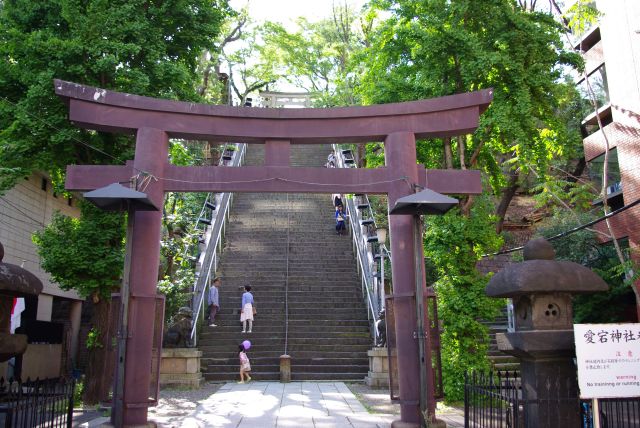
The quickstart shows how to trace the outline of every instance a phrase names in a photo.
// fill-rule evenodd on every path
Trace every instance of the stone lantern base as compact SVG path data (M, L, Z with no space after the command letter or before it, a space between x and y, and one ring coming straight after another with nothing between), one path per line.
M160 387L172 387L192 389L199 389L203 378L200 369L200 360L202 352L195 348L170 348L162 350L161 364L160 369Z
M389 373L388 352L386 347L380 347L378 348L374 348L368 351L369 363L369 370L368 374L365 378L365 382L368 386L376 388L389 388Z

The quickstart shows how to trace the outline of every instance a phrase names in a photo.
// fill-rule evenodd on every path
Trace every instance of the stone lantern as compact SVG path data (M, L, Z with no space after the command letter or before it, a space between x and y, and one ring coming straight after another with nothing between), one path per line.
M14 297L20 297L35 296L41 293L43 286L42 282L32 273L16 265L2 262L4 255L4 248L0 242L0 362L4 362L15 356L21 355L26 351L27 345L27 336L20 334L10 334L11 311ZM4 373L0 373L1 378Z
M486 288L486 294L491 297L506 297L514 299L515 331L497 334L496 340L501 351L519 358L521 366L522 395L525 426L529 428L548 428L580 426L580 416L576 368L573 360L575 353L573 326L572 295L606 291L609 287L598 275L582 265L567 261L556 261L554 248L545 240L541 238L529 241L524 248L524 262L511 264L493 276Z

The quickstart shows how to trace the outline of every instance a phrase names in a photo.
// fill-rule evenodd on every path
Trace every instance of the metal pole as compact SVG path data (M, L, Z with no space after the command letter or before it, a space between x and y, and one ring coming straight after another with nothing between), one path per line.
M119 323L117 337L117 349L116 374L114 384L112 423L115 427L123 427L124 395L125 363L128 334L128 313L130 288L131 255L132 251L133 231L135 220L135 211L129 207L127 214L127 224L125 254L123 277L120 295L120 304Z
M418 341L419 357L420 391L420 410L423 416L427 406L427 391L429 387L428 383L426 365L431 362L426 360L426 348L425 344L426 338L426 333L424 323L424 298L422 266L421 254L422 242L419 225L420 219L420 215L413 215L413 222L414 245L415 263L416 310L417 320L417 326L416 338Z
M592 401L592 410L593 428L600 428L601 424L600 423L600 416L599 401L596 397Z
M380 288L379 292L380 294L380 309L383 310L385 309L385 300L384 277L384 248L382 243L380 246L380 265L381 263L380 270L381 277L380 280Z

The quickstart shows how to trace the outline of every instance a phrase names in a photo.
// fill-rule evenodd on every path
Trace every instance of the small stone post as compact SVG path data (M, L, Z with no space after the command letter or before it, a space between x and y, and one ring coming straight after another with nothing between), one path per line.
M291 357L285 354L280 356L280 383L289 383L291 380Z
M525 428L581 427L576 367L573 361L575 354L573 326L572 295L604 291L608 289L607 285L597 274L577 263L565 261L555 261L555 250L546 240L539 238L526 243L524 250L524 262L512 264L493 276L486 288L486 294L491 297L509 297L513 299L515 318L515 332L498 333L496 338L501 351L519 358L521 365L522 398L524 405Z

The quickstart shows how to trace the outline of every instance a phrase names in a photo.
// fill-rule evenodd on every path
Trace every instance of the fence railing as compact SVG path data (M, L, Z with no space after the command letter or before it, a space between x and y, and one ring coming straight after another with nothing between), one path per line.
M536 387L545 389L540 395L548 398L528 399L524 396L519 372L499 371L498 372L480 373L475 372L465 376L465 428L524 428L533 424L528 419L535 413L539 416L544 414L551 418L549 426L554 426L570 428L564 421L579 421L579 428L595 428L592 400L579 400L576 394L569 393L564 381L555 377ZM598 426L602 428L640 428L640 396L631 398L599 399Z
M510 372L504 372L474 373L465 375L465 394L464 398L465 428L481 428L485 427L506 428L515 428L524 427L524 413L521 407L522 391L518 372Z
M640 428L640 397L631 397L629 398L606 398L598 399L598 412L600 428ZM583 423L582 428L594 428L593 415L593 401L582 401L583 413Z
M191 306L193 317L193 323L190 338L191 346L197 346L197 329L199 324L199 319L204 318L205 307L204 303L208 284L212 273L216 271L219 258L217 253L221 250L223 237L232 199L232 193L222 193L214 195L210 194L206 200L198 220L206 218L208 225L203 235L203 244L205 248L200 257L199 264L200 268L196 275ZM246 150L246 144L238 144L236 149L230 152L230 160L222 158L221 165L236 167L242 164ZM202 217L207 210L211 212L211 218ZM215 206L215 211L211 208Z
M363 292L369 315L372 339L374 344L377 342L378 333L376 327L376 323L379 317L378 314L384 303L380 298L376 285L373 272L374 256L369 240L369 236L364 233L362 224L363 218L361 210L359 210L355 201L351 198L342 198L346 205L345 208L348 215L357 262L359 272L361 277ZM353 157L346 156L337 144L333 146L336 156L336 167L343 168L352 168L356 167ZM371 226L366 226L375 231L376 226L373 217L373 212L368 208L369 217L365 219L371 222ZM385 278L381 278L382 283Z
M6 380L0 377L0 427L6 428L23 427L65 427L72 428L73 400L75 384L75 380L60 378L54 379L32 380L21 381L12 379Z

